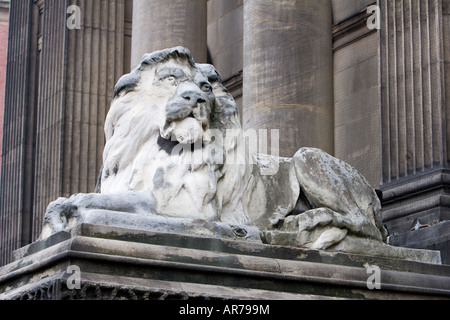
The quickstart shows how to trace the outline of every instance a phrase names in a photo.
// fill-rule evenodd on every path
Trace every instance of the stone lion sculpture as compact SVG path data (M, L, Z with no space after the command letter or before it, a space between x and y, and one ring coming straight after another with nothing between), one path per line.
M213 66L195 63L189 51L181 46L144 55L140 65L119 80L114 91L114 98L105 123L106 142L100 179L99 193L75 195L68 199L61 198L49 205L46 213L42 238L82 222L114 224L178 232L221 227L224 234L232 234L239 239L250 239L272 244L295 246L315 249L352 250L355 243L382 243L386 238L386 231L381 222L380 202L375 192L364 178L354 168L318 149L302 148L291 159L243 152L244 139L235 100L222 84L220 76Z

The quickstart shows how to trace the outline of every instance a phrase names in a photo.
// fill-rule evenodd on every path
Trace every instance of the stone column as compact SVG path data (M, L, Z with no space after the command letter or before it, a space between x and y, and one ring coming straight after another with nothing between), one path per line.
M331 0L282 0L278 1L266 0L245 0L244 5L244 70L243 93L243 129L280 129L280 155L292 157L300 147L317 147L334 154L333 68L332 53L332 21Z
M190 50L196 62L203 63L207 61L207 1L201 0L134 0L133 7L133 27L131 68L134 68L141 60L143 54L171 47L180 46L184 46Z
M104 145L104 133L103 126L111 101L114 85L123 73L124 21L124 0L104 0L100 1L82 0L47 0L43 1L12 1L8 51L8 65L6 77L5 119L0 186L0 265L9 261L12 251L35 240L40 234L43 216L49 203L61 196L69 196L75 193L93 193L101 164ZM81 22L80 28L71 29L67 28L68 4L78 5Z
M36 69L30 61L36 61L36 51L30 56L24 53L36 47L37 33L30 31L29 25L35 25L39 11L31 1L13 1L10 6L10 16L9 35L16 35L9 37L8 47L7 68L5 87L5 102L1 169L0 190L0 266L8 262L12 252L23 244L21 229L23 224L29 224L31 219L25 208L26 204L22 199L27 197L23 194L30 192L28 185L32 183L32 177L26 176L32 164L28 152L29 140L25 131L27 122L27 115L34 112L28 106L35 101L35 91L29 82L36 77Z
M448 237L450 225L442 223L450 218L450 150L450 122L448 97L450 93L450 0L426 0L396 1L382 0L380 4L382 16L380 33L381 63L382 132L383 164L382 187L383 191L383 217L391 233L404 234L402 238L393 238L398 245L423 248L441 249L444 261L449 261L450 255ZM408 240L407 236L415 219L418 219L424 228L417 229L418 234Z

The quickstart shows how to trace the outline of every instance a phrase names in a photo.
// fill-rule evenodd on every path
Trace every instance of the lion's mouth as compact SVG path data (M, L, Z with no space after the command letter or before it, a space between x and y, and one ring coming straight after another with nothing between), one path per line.
M188 150L192 152L198 149L203 149L208 138L206 133L207 129L207 126L193 116L189 116L183 120L171 122L164 127L165 128L160 130L160 135L157 142L161 150L163 150L170 155L181 155L183 152ZM182 148L178 148L179 145L182 145Z
M192 113L185 118L181 120L168 122L160 131L161 137L167 140L176 141L179 143L188 145L191 144L202 143L205 137L205 133L208 129L208 124L201 120L198 120Z

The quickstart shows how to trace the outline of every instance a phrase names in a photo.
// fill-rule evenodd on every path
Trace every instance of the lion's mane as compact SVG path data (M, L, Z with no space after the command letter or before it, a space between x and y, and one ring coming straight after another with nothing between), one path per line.
M244 186L252 168L245 164L227 164L226 157L235 155L240 139L224 139L228 129L241 129L237 106L232 96L222 84L220 76L213 66L205 64L195 64L187 49L179 47L145 55L141 64L130 73L121 78L116 86L113 101L105 123L106 143L103 156L103 167L101 181L101 192L105 194L131 190L152 192L157 200L156 211L161 215L219 220L228 222L245 223L249 221L243 201ZM189 150L184 148L182 152L174 152L175 143L161 138L160 131L166 120L164 110L168 97L163 95L146 80L146 73L152 72L156 66L171 59L187 64L197 72L201 72L211 84L214 100L209 121L209 129L216 133L216 139L220 133L223 139ZM201 163L190 163L192 156L196 157L196 152L201 154Z

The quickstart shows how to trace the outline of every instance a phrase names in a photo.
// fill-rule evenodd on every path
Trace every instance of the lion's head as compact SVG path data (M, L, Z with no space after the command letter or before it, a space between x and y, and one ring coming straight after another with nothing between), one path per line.
M156 211L166 215L217 219L225 207L230 206L234 212L243 217L237 220L246 221L240 200L235 198L242 192L239 181L248 173L249 167L245 165L229 167L224 166L226 155L236 149L237 139L224 142L224 134L229 129L240 129L238 110L232 96L222 85L220 76L213 66L205 64L196 64L188 50L181 46L144 55L140 64L129 74L123 76L118 82L115 88L113 101L105 123L106 144L103 157L104 162L101 180L101 193L113 193L132 190L153 192L158 203ZM221 184L226 180L227 190L221 193ZM233 190L229 190L229 178L235 186Z

